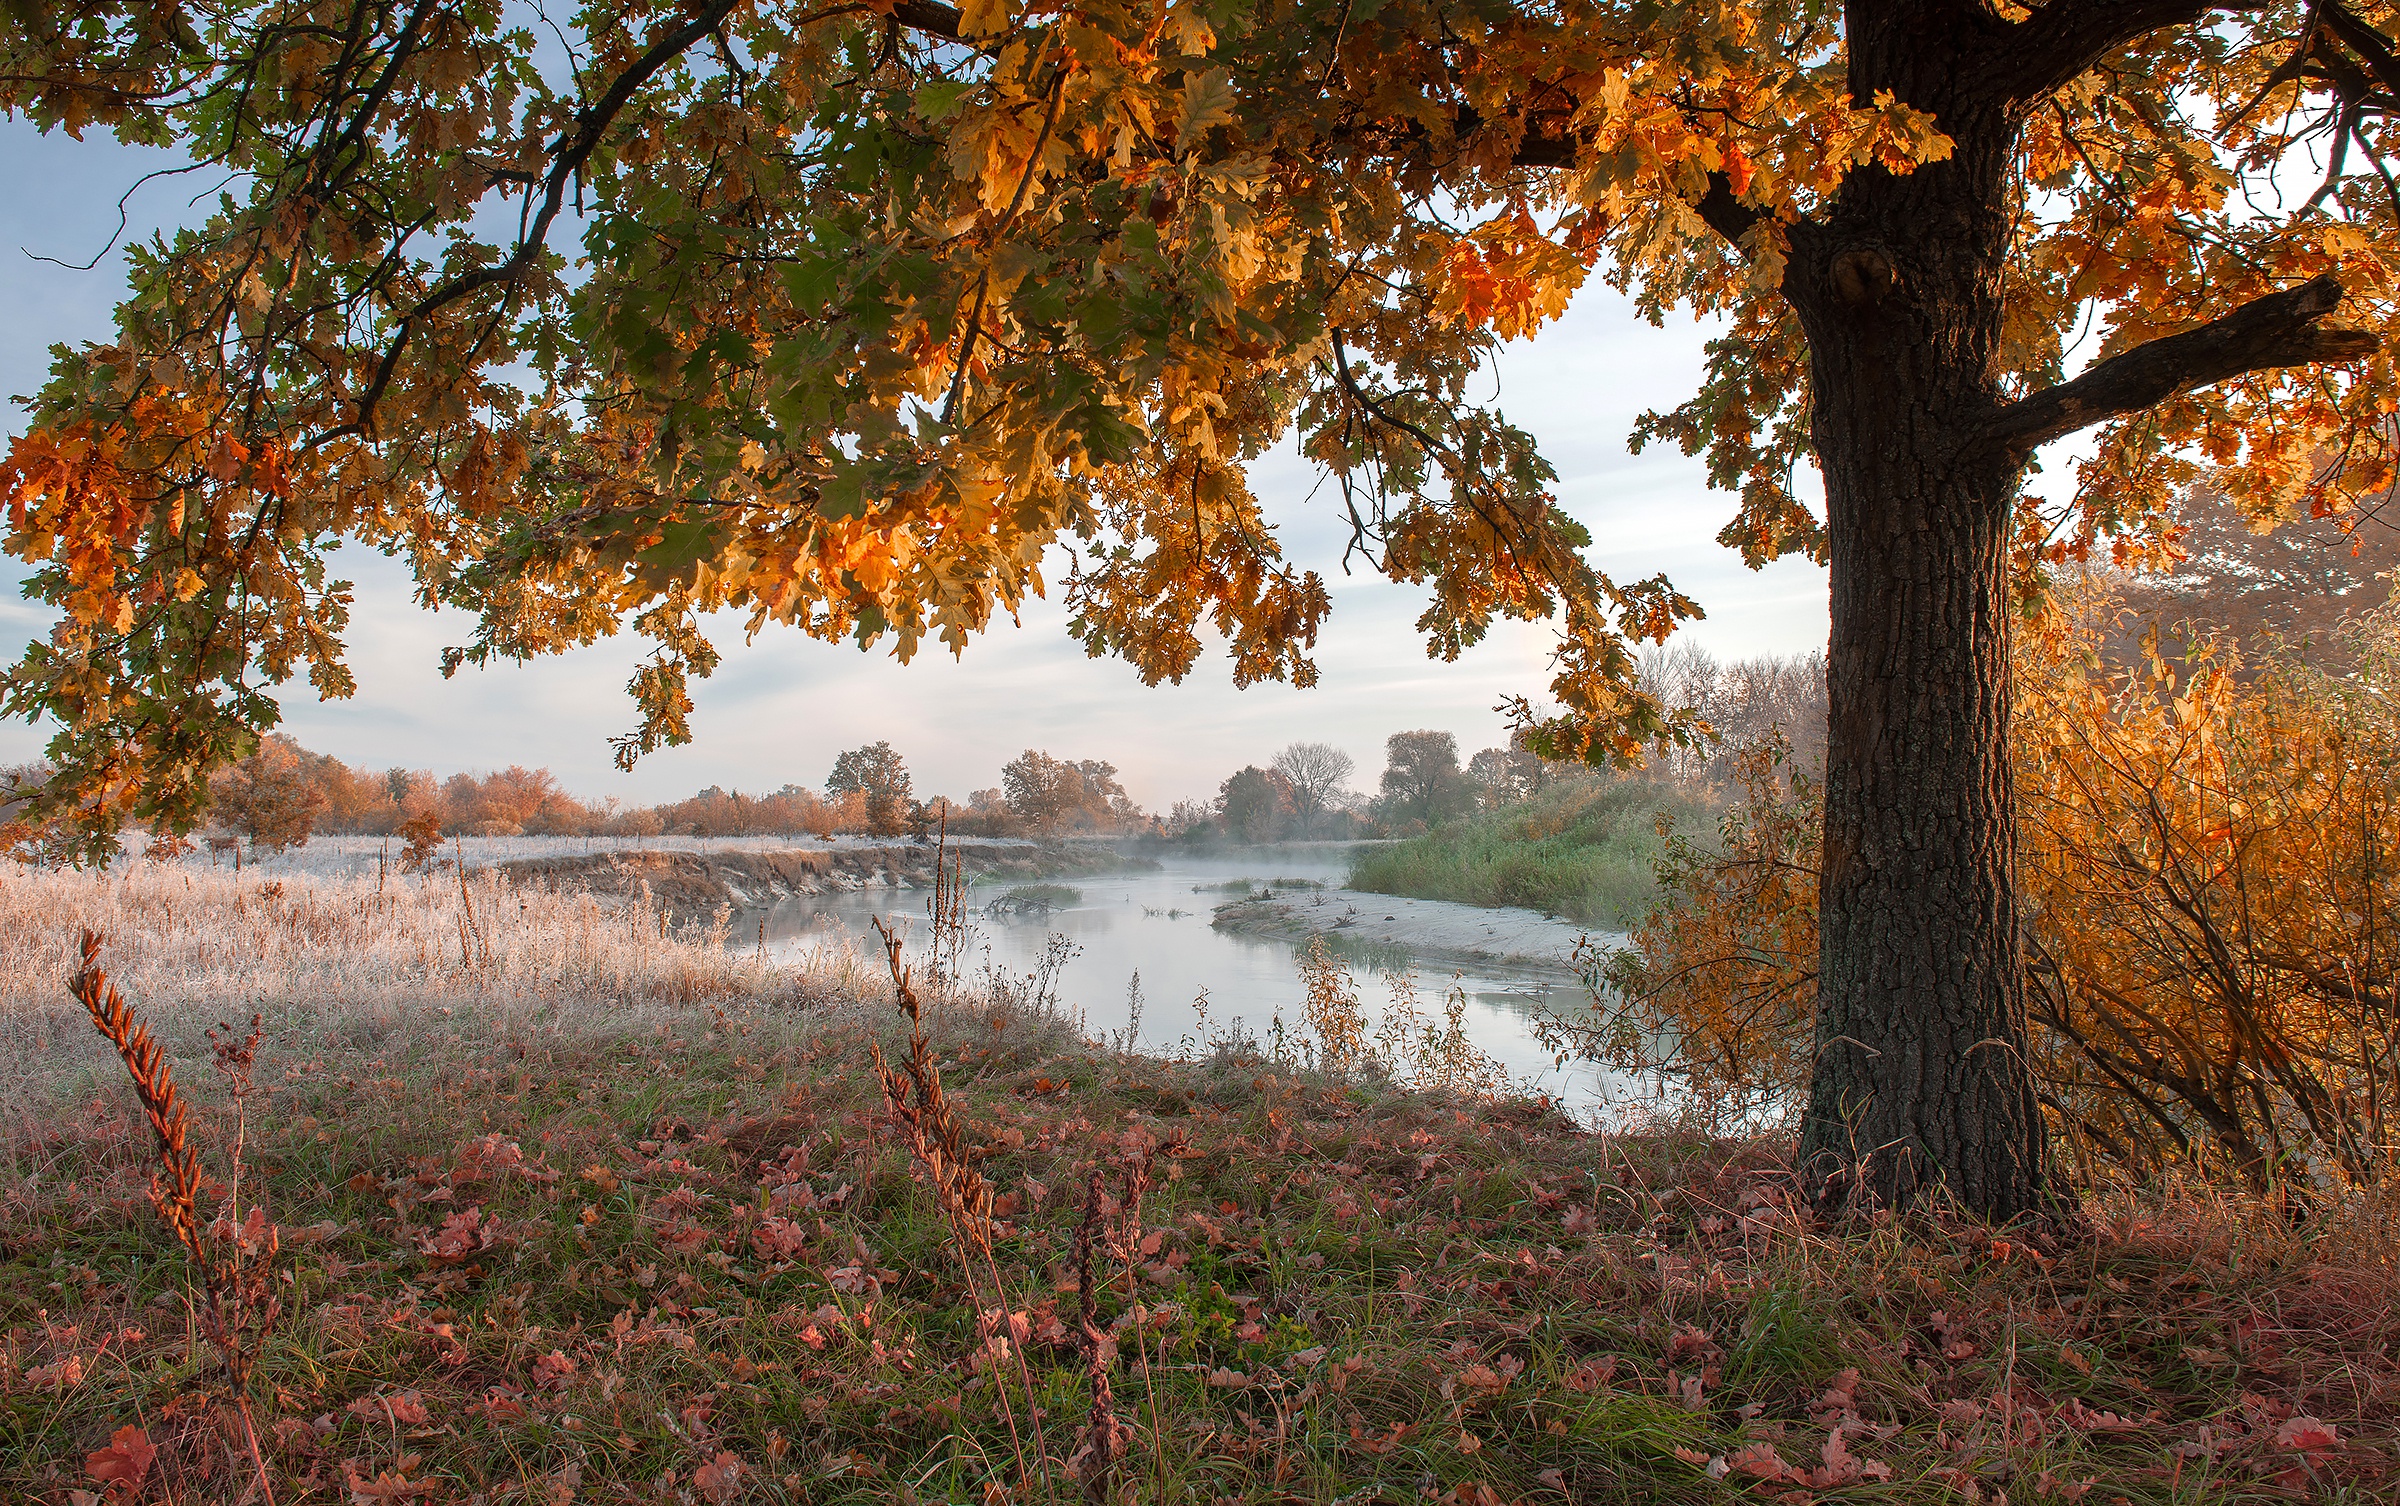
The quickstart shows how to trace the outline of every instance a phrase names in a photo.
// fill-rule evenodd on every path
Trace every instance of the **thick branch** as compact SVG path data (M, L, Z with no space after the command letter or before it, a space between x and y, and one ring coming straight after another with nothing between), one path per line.
M2400 57L2389 40L2377 29L2340 0L2322 0L2322 21L2328 31L2363 62L2378 84L2387 92L2400 93Z
M2326 327L2320 322L2340 305L2344 292L2333 274L2324 274L2302 285L2263 297L2201 327L2149 342L2096 364L2077 378L2034 394L1998 412L1981 436L2022 457L2046 442L2119 415L2144 410L2180 393L2254 371L2363 356L2380 349L2380 336L2365 330Z
M963 40L960 30L962 15L957 8L938 0L900 0L891 10L892 19L901 25L950 41Z
M2037 101L2076 79L2117 48L2157 30L2200 22L2213 11L2258 10L2255 0L2050 0L2019 26L1998 28L1992 80L2002 98Z
M454 277L430 290L396 321L394 332L351 421L317 435L308 444L312 449L337 437L353 433L373 436L376 411L419 322L444 307L492 285L512 284L530 268L547 243L548 231L563 209L568 189L601 141L602 136L643 85L696 42L709 35L739 0L711 0L699 13L659 39L618 78L595 104L578 111L576 129L556 143L539 207L529 213L514 253L501 263Z

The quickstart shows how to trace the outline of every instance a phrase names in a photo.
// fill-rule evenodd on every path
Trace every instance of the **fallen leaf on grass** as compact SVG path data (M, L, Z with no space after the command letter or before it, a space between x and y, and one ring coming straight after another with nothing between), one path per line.
M1723 1479L1729 1471L1728 1460L1722 1456L1711 1456L1701 1451L1678 1445L1672 1448L1672 1455L1679 1460L1702 1468L1713 1479Z
M2054 1419L2074 1429L2086 1432L2116 1432L2137 1430L2146 1425L2147 1419L2139 1420L2128 1419L2109 1411L2090 1409L2079 1398L2071 1397L2053 1413Z
M422 1426L431 1419L419 1392L411 1392L372 1396L359 1398L350 1403L347 1410L353 1414L371 1421L382 1421L409 1427Z
M2278 1447L2315 1456L2340 1445L2338 1427L2308 1415L2298 1415L2279 1423L2275 1433L2275 1440Z
M502 1227L497 1215L485 1220L478 1206L451 1213L439 1229L418 1239L418 1249L435 1265L457 1265L496 1248L502 1241Z
M140 1427L129 1424L116 1430L108 1447L87 1454L86 1473L104 1484L123 1483L130 1490L137 1490L152 1464L156 1451Z
M407 1476L422 1463L419 1455L409 1454L401 1457L391 1470L380 1470L370 1479L361 1478L354 1460L344 1461L343 1468L353 1506L382 1506L433 1493L437 1487L434 1481L412 1481Z
M860 1265L850 1265L830 1269L825 1272L826 1279L835 1291L846 1294L880 1296L882 1285L899 1281L899 1272L886 1269L873 1269Z
M83 1378L84 1368L80 1357L71 1355L51 1365L31 1368L24 1372L24 1379L33 1386L44 1389L54 1388L64 1390L80 1384Z
M1728 1473L1747 1474L1772 1484L1789 1484L1819 1491L1855 1483L1861 1479L1888 1480L1893 1473L1889 1465L1878 1461L1860 1459L1848 1452L1844 1430L1836 1428L1828 1434L1821 1448L1821 1464L1806 1470L1786 1462L1772 1444L1760 1440L1709 1464L1711 1475L1719 1478ZM1690 1451L1677 1449L1678 1458Z
M739 1459L730 1452L719 1452L712 1461L694 1471L692 1483L713 1506L724 1506L739 1493L743 1467Z

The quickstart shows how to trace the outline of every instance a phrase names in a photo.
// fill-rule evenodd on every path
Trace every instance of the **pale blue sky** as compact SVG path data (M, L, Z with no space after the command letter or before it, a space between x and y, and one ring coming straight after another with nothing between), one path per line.
M1294 559L1325 574L1337 605L1319 645L1321 684L1306 692L1275 684L1235 690L1215 653L1182 686L1145 688L1124 663L1084 658L1053 603L1034 603L1020 627L1002 625L956 661L934 654L902 667L884 655L773 632L745 647L729 623L719 674L696 687L695 745L651 755L629 776L611 768L606 738L633 720L622 689L637 647L626 639L530 666L439 678L438 650L467 636L465 621L415 610L399 565L352 547L336 563L360 594L349 642L360 691L350 701L320 704L295 684L285 726L310 747L365 765L427 767L441 774L517 763L549 766L576 792L653 802L715 783L749 789L822 782L840 749L888 738L911 764L920 791L960 794L996 783L998 765L1025 747L1115 762L1135 797L1153 808L1212 793L1226 774L1297 739L1333 742L1353 754L1370 783L1387 733L1423 726L1453 731L1466 752L1504 739L1501 696L1542 694L1549 637L1541 629L1510 624L1454 664L1427 660L1412 625L1423 596L1371 576L1341 576L1339 511L1307 467L1285 454L1260 465L1253 482ZM1637 457L1624 444L1639 411L1687 395L1699 372L1703 331L1686 319L1653 330L1608 289L1590 287L1559 324L1507 355L1498 371L1505 410L1539 437L1560 474L1559 501L1594 531L1596 563L1623 579L1663 570L1709 613L1685 632L1724 658L1821 647L1827 631L1824 572L1796 559L1753 573L1714 541L1735 499L1707 489L1701 462L1657 446ZM26 394L42 382L50 344L104 338L123 273L118 255L80 273L32 258L90 259L117 224L116 199L157 157L100 139L79 143L0 123L0 394ZM209 183L180 177L149 184L131 202L135 231L174 221ZM10 661L50 620L14 592L0 592L0 649ZM34 756L46 734L16 721L0 725L0 762ZM0 419L14 435L22 421L12 404Z

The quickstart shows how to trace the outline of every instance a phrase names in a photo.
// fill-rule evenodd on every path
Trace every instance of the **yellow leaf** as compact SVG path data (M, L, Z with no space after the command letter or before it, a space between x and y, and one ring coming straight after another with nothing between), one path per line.
M1216 35L1205 17L1187 0L1187 3L1176 5L1165 18L1163 29L1165 35L1172 40L1177 51L1186 55L1204 55L1213 49L1216 43Z
M1214 67L1186 80L1178 123L1176 154L1183 155L1208 129L1232 122L1239 99L1229 69Z
M1011 15L1008 0L965 0L961 7L960 35L967 38L994 35L1006 29L1010 23Z

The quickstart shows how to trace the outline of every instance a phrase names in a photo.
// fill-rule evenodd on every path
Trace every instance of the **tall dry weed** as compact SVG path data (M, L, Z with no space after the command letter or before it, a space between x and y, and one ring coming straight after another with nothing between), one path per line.
M272 1506L273 1494L250 1399L250 1381L281 1308L271 1286L272 1262L280 1247L280 1232L258 1205L244 1212L241 1201L250 1099L256 1091L252 1071L261 1034L255 1016L248 1034L238 1038L223 1024L209 1033L214 1062L236 1105L236 1135L229 1154L224 1209L203 1228L201 1204L208 1181L191 1134L190 1114L162 1050L99 965L102 936L86 929L80 936L81 965L70 988L100 1034L118 1051L153 1131L161 1164L148 1189L152 1203L199 1275L204 1300L198 1307L204 1333L219 1354L259 1495Z
M1033 1477L1006 1385L998 1383L998 1361L1012 1356L1031 1416L1037 1459L1046 1478L1048 1458L1033 1383L1023 1350L1029 1331L1011 1312L992 1252L993 1189L971 1166L967 1119L947 1095L927 1029L923 1002L903 961L903 938L878 918L872 922L884 944L896 1005L909 1027L907 1054L896 1068L876 1040L869 1049L890 1116L932 1188L962 1258L972 1300L981 1316L982 1344L995 1363L995 1387L1011 1439L1021 1482Z

